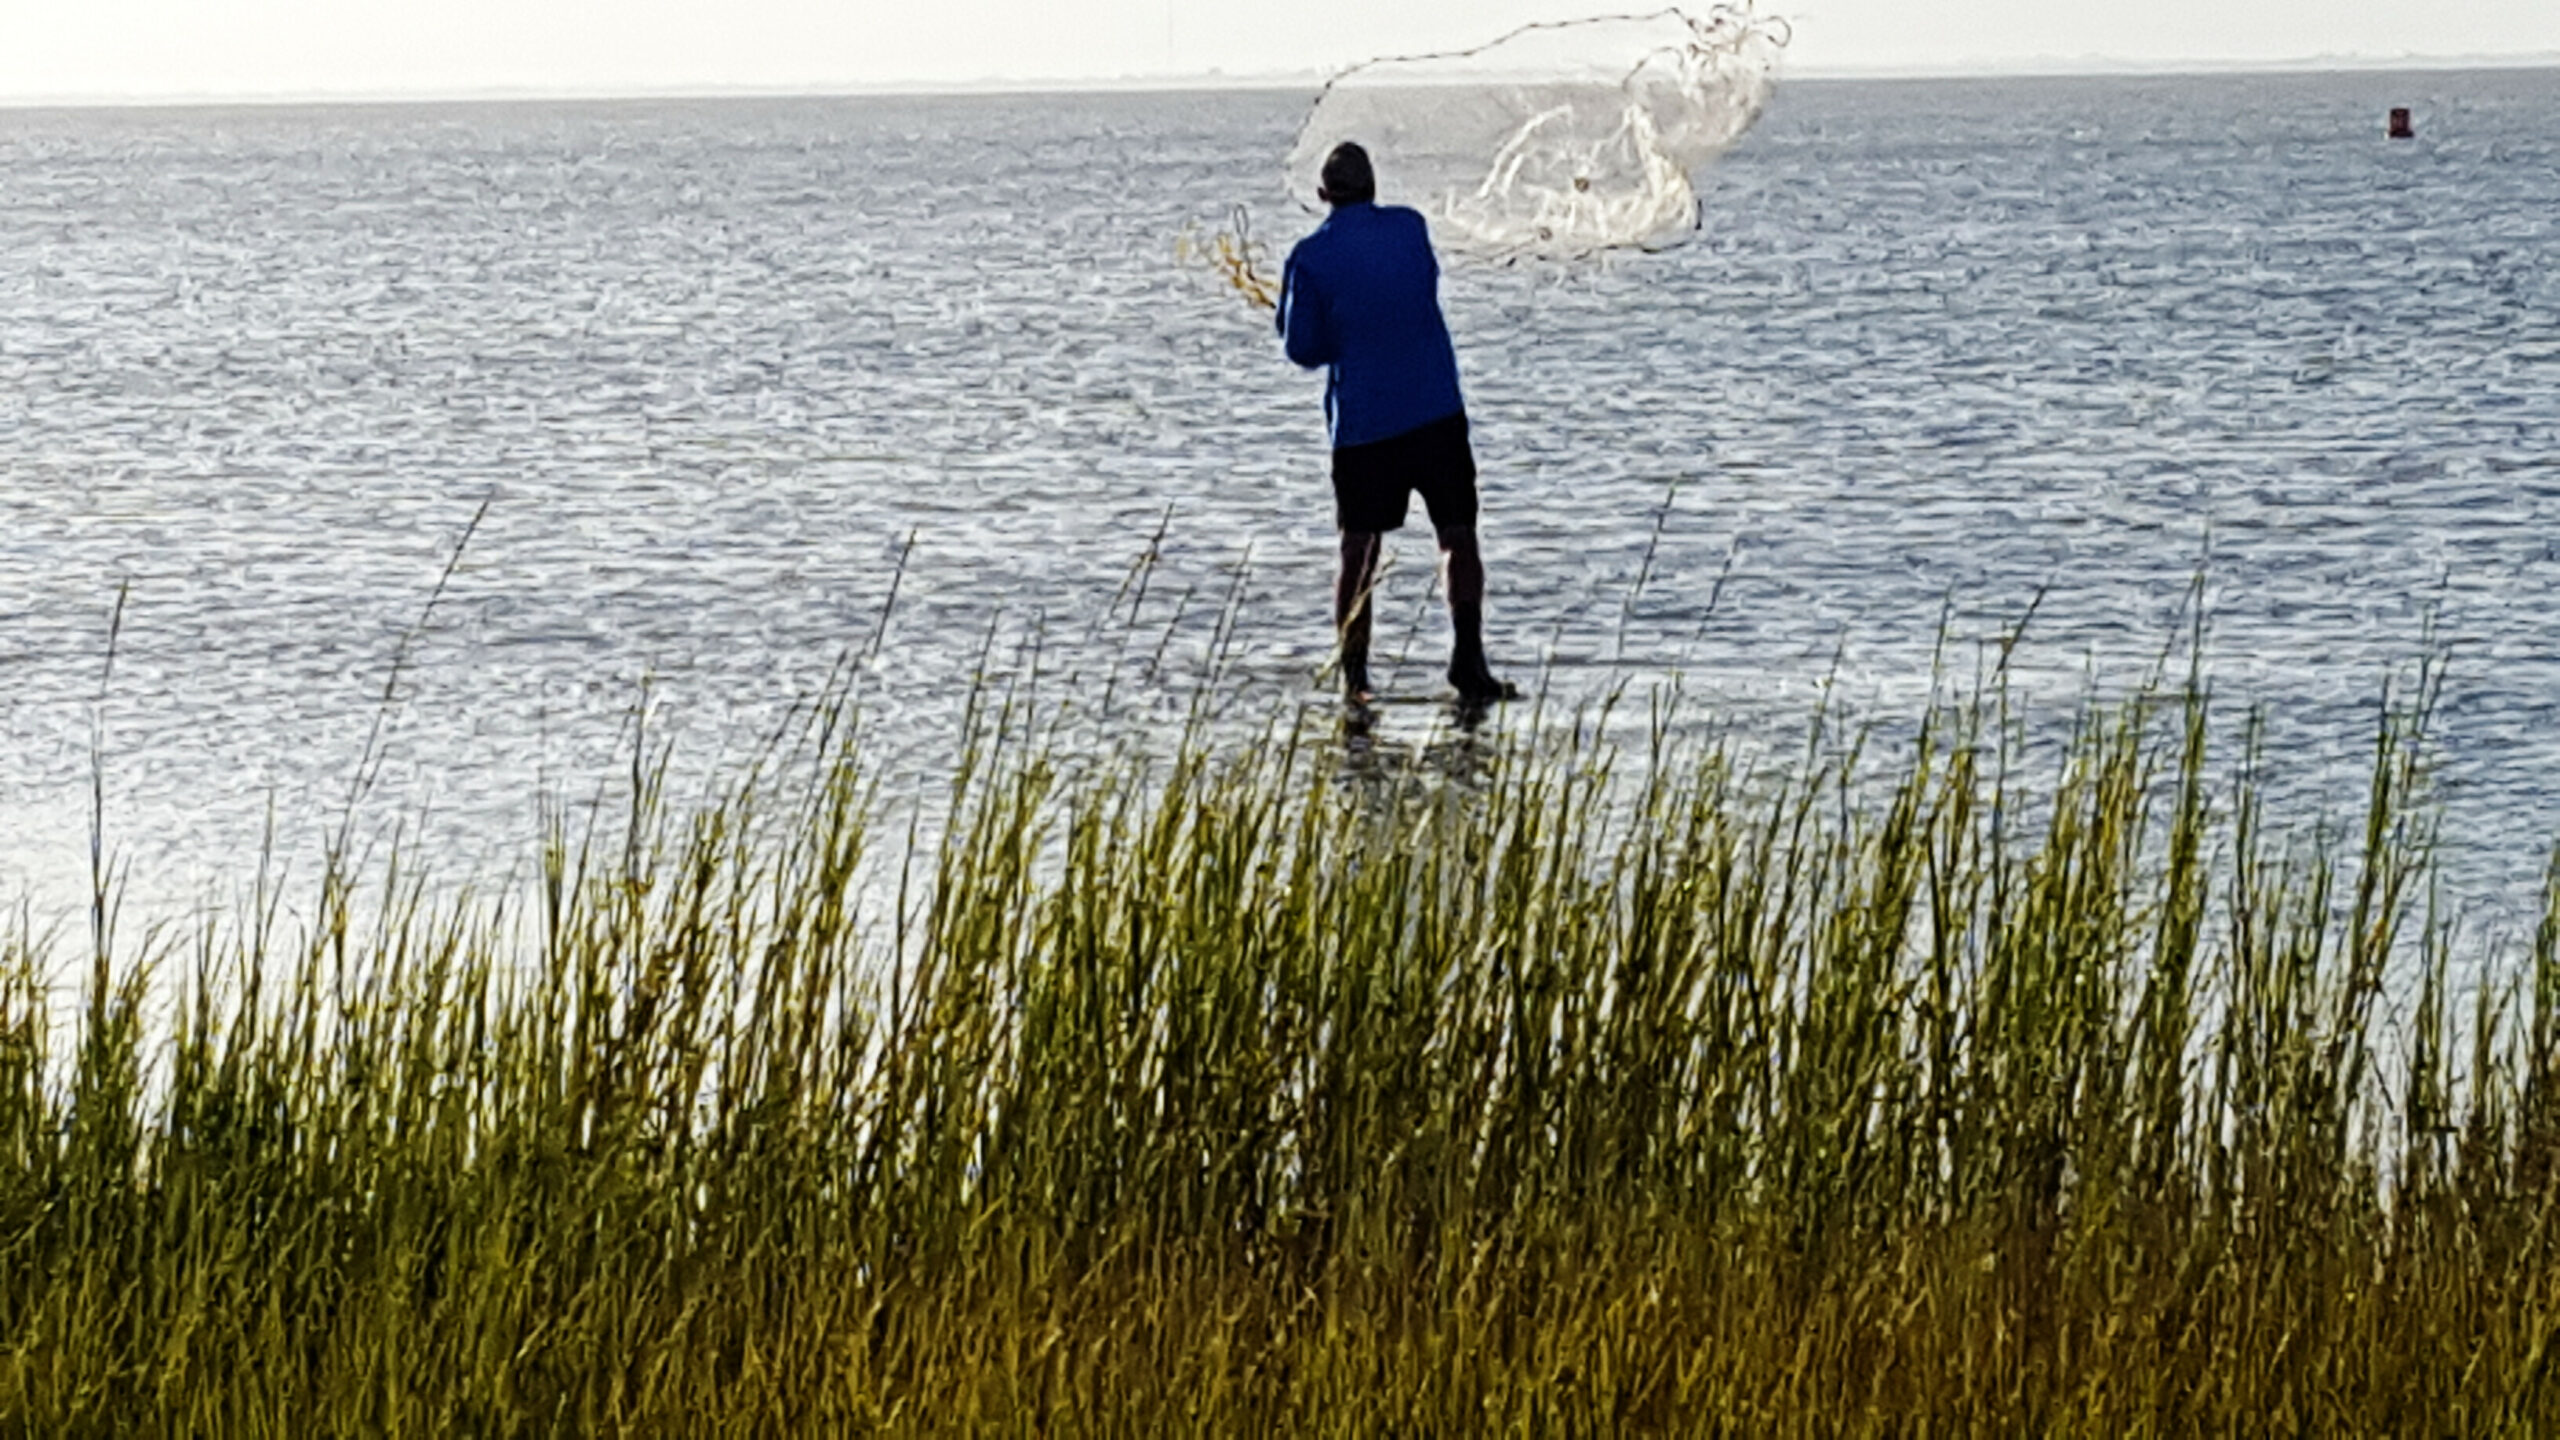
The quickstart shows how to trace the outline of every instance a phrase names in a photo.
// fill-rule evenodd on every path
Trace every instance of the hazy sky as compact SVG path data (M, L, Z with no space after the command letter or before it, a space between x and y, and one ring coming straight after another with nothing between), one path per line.
M0 0L0 99L664 91L1131 78L1319 70L1377 54L1457 48L1526 21L1648 6L1541 0L824 0ZM2150 64L2560 56L2559 0L1844 0L1762 3L1797 24L1790 70L2071 67L2092 62Z

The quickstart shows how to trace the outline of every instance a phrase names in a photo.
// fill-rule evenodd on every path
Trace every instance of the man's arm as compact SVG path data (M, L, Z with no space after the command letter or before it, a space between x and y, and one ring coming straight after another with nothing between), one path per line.
M1289 359L1303 367L1310 368L1331 364L1336 357L1334 341L1326 320L1322 295L1303 285L1303 277L1293 256L1285 267L1275 321Z

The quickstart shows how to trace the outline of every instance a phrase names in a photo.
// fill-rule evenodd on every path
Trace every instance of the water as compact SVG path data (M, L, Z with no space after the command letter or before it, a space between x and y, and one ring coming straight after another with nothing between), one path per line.
M1280 241L1299 233L1276 176L1304 97L1230 94L0 114L0 890L55 913L84 895L93 714L102 718L109 834L146 907L226 902L267 837L300 862L341 805L378 716L384 769L362 808L453 868L495 870L528 853L538 795L602 782L641 696L690 775L729 765L874 627L909 535L915 541L870 687L883 763L907 786L941 775L971 676L1047 671L1050 697L1098 704L1139 737L1195 691L1232 605L1230 653L1212 708L1246 728L1314 698L1332 550L1316 380L1282 362L1260 316L1172 264L1175 236L1247 202ZM2437 732L2458 883L2492 910L2528 891L2560 822L2560 653L2546 618L2560 567L2560 71L2459 74L1793 84L1713 176L1695 243L1594 268L1453 269L1445 283L1484 465L1496 656L1570 705L1684 676L1687 722L1788 742L1828 682L1851 714L1908 720L1925 701L1943 624L1958 671L2040 594L2019 674L2038 704L2133 680L2176 636L2192 580L2205 578L2211 676L2230 706L2264 706L2292 793L2353 805L2380 687L2434 647L2453 660ZM1419 517L1394 547L1380 630L1390 690L1428 692L1444 645ZM423 610L465 522L489 505L439 606ZM1113 603L1161 526L1143 603ZM2417 107L2417 142L2380 138L2392 104ZM101 707L110 613L130 593ZM1415 744L1440 712L1391 711Z

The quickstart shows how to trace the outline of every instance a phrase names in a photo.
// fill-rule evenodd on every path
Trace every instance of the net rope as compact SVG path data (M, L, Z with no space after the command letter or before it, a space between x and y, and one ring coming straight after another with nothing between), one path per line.
M1700 223L1696 175L1746 133L1767 104L1790 32L1783 21L1742 6L1719 5L1699 18L1678 9L1525 25L1469 50L1368 60L1334 75L1314 101L1284 165L1290 194L1311 212L1320 211L1317 172L1334 145L1353 139L1368 149L1379 173L1379 200L1420 209L1443 247L1482 258L1567 257L1671 243Z

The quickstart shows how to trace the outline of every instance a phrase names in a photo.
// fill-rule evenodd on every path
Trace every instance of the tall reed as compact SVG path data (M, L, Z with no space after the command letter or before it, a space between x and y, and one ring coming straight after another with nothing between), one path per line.
M2560 1151L2560 905L2512 985L2457 992L2454 944L2420 907L2433 873L2421 688L2380 712L2360 827L2342 844L2270 820L2253 746L2223 764L2195 686L2090 707L2054 771L2028 772L1997 700L1941 710L1889 755L1818 743L1796 764L1747 763L1734 748L1488 745L1477 773L1350 764L1321 727L1101 763L1042 744L1018 707L982 710L932 833L881 829L856 724L822 709L808 766L766 766L724 802L680 813L642 779L622 834L552 833L528 894L436 889L400 863L324 877L300 932L266 898L200 933L107 943L67 1025L47 995L51 951L21 929L0 966L0 1429L65 1434L434 1433L1845 1433L2532 1432L2560 1423L2547 1361L2560 1318L2551 1226Z

